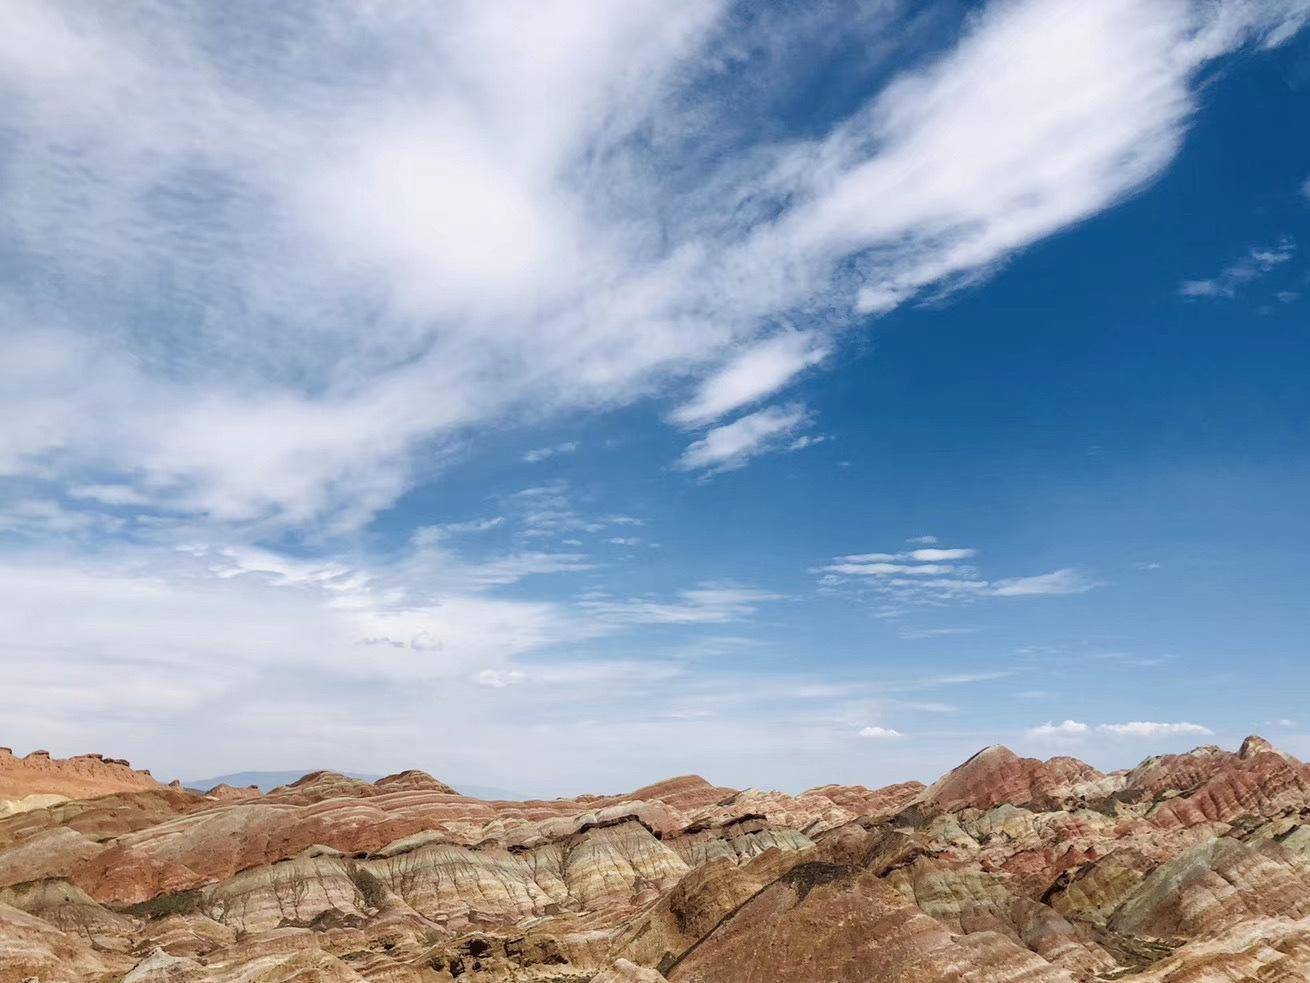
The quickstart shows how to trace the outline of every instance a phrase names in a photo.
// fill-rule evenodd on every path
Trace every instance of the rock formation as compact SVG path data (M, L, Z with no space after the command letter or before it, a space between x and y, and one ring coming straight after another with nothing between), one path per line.
M23 757L16 757L9 747L0 747L0 817L70 799L85 799L120 791L132 791L159 787L148 771L134 771L126 760L106 758L99 754L87 754L64 759L52 758L46 750L35 750Z
M222 786L203 792L162 785L123 762L92 755L64 760L0 753L0 981L116 983L350 981L500 983L768 983L772 981L1013 983L1288 981L1310 979L1310 767L1254 736L1234 752L1211 746L1148 759L1129 771L1104 774L1073 758L1025 759L1000 746L983 750L931 786L820 786L798 795L716 786L694 775L671 779L626 794L517 802L471 799L419 770L368 782L318 771L268 793Z

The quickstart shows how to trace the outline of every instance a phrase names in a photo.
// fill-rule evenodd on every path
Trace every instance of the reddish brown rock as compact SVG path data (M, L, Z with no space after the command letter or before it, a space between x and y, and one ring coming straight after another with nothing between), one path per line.
M1235 753L1215 747L1149 759L1133 770L1105 775L1072 758L1024 759L1003 748L987 748L931 786L819 786L799 795L722 787L688 775L619 795L493 803L464 797L423 771L404 771L371 783L319 771L270 793L220 787L205 795L149 782L89 799L33 803L0 818L0 983L12 965L41 980L131 983L266 981L409 983L546 983L550 981L906 981L910 983L1088 983L1101 979L1162 983L1302 980L1310 963L1310 772L1293 757L1252 736ZM37 754L23 773L64 774L131 768L99 757L72 767Z
M992 746L983 749L918 796L914 803L926 814L937 814L969 808L986 809L1002 803L1020 806L1035 802L1059 801L1077 795L1082 787L1106 779L1101 772L1074 758L1056 757L1044 762L1037 759L1019 757L1003 746Z
M218 799L224 801L236 801L261 797L262 793L259 787L255 785L251 785L244 788L238 788L225 783L220 783L204 793L207 798Z
M923 913L875 875L828 864L806 862L757 894L666 972L670 983L790 983L797 980L823 980L829 983L923 983L956 979L993 983L1070 983L1072 976L994 932L957 939L945 925Z
M7 748L0 748L0 802L19 800L35 794L58 795L68 799L84 799L117 792L155 788L160 786L147 771L133 770L128 762L118 759L107 759L98 754L86 754L64 759L54 759L45 751L34 751L24 757L17 757Z

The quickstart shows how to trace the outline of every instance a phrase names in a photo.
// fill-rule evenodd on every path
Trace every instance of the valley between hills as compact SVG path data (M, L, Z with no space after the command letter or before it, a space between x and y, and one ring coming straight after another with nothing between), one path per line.
M624 794L527 801L492 801L465 796L423 771L407 771L369 782L325 771L267 791L223 785L201 791L163 784L124 761L94 754L62 759L0 750L0 983L437 983L792 983L1086 983L1115 980L1136 983L1288 983L1310 979L1310 768L1257 736L1232 751L1213 746L1147 759L1132 769L1105 774L1072 757L1031 760L998 746L984 749L931 785L820 786L798 795L720 787L694 775L675 778Z

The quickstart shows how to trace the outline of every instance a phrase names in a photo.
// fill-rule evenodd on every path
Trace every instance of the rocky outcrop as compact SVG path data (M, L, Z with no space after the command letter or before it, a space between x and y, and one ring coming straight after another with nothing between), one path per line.
M250 785L241 789L225 783L220 783L204 793L206 798L216 799L224 801L234 801L257 798L263 794L257 785Z
M52 758L48 751L38 750L18 758L8 747L0 747L0 815L25 810L15 805L36 796L84 799L124 791L133 791L159 787L148 771L135 771L126 760L106 758L99 754L88 754L62 759Z

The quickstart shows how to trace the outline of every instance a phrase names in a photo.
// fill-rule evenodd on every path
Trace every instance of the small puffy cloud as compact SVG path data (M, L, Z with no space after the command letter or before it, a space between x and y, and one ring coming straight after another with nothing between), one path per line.
M672 414L671 420L685 426L694 426L707 423L736 409L764 398L786 385L800 372L822 360L829 352L813 334L805 332L790 332L768 339L738 354L721 369L703 381L695 397Z
M1132 721L1118 724L1101 724L1096 727L1097 732L1124 737L1149 737L1182 735L1205 736L1212 735L1213 731L1207 727L1189 722L1170 722Z
M1064 568L1050 573L1027 577L1013 578L999 581L992 585L990 593L999 597L1066 595L1083 593L1099 586L1098 582L1090 579L1078 570L1071 568Z
M725 425L711 430L701 439L689 445L675 464L681 470L702 470L713 473L735 470L745 465L748 460L766 451L780 438L789 436L810 421L810 412L802 404L791 404L786 406L766 408L747 415Z
M530 450L524 454L522 460L527 463L538 463L558 455L571 454L577 451L580 446L579 442L570 441L554 445Z
M936 536L928 535L912 537L906 539L907 543L913 545L936 545L939 541Z
M1030 729L1026 732L1028 737L1036 739L1042 739L1059 738L1063 739L1080 737L1087 734L1090 730L1088 724L1070 719L1057 724L1049 721L1044 724Z
M892 740L903 739L906 735L894 729L877 726L865 726L857 734L862 738L876 740Z
M607 540L610 544L630 547L640 545L642 541L639 537L612 537Z

